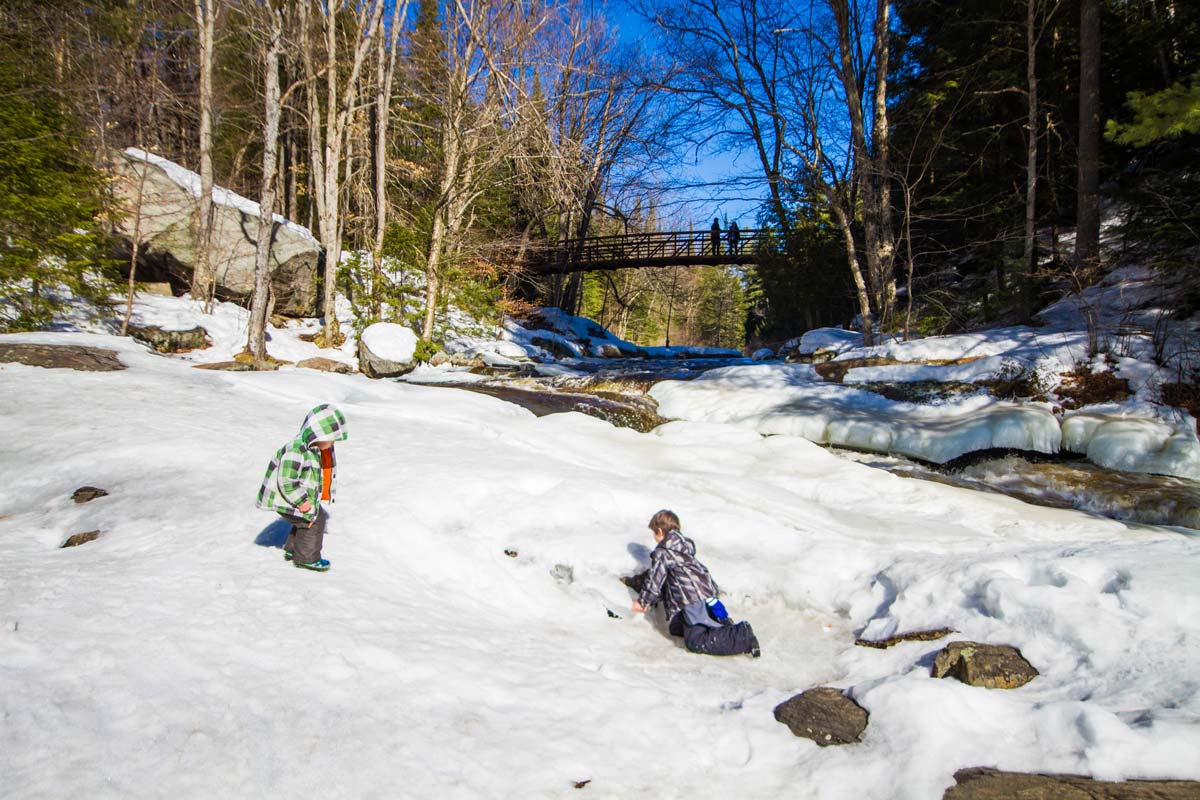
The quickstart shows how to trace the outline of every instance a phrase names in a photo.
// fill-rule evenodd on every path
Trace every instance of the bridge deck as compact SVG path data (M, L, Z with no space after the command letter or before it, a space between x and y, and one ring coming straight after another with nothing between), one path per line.
M756 263L759 249L765 240L767 231L742 230L735 249L724 230L715 243L711 231L654 232L592 238L553 243L531 253L526 266L535 274L561 274L578 271L609 270L627 268L716 265L744 265Z

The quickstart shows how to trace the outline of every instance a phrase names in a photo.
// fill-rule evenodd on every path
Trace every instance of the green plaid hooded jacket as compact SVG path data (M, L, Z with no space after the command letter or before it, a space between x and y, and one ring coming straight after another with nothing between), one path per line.
M326 441L335 442L347 439L346 420L342 412L331 404L322 404L313 409L304 419L299 434L276 452L268 467L257 498L257 506L308 520L315 519L319 510L322 479L320 453L315 443ZM331 503L336 482L336 458L334 455L330 489ZM307 499L311 507L309 513L303 515L298 509Z

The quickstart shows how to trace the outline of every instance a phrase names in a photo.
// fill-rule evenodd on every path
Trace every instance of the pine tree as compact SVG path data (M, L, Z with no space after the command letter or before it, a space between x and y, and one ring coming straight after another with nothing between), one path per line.
M73 294L101 303L114 287L102 256L103 239L97 219L103 208L103 176L89 162L82 124L72 116L68 103L57 90L56 66L49 57L34 14L22 14L28 4L18 3L0 12L0 128L0 232L0 331L30 330L48 325Z

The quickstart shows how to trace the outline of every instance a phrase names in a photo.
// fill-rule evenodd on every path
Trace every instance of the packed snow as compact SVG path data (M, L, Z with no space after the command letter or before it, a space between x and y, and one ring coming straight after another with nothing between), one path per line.
M955 414L902 409L852 386L819 385L809 365L759 364L720 370L690 384L661 384L664 407L677 402L695 417L641 434L577 413L541 417L482 394L284 367L268 374L192 370L197 360L226 358L243 318L224 305L206 322L220 354L166 357L102 332L5 335L0 341L90 345L117 351L128 370L95 374L0 363L5 446L0 453L0 794L12 796L552 797L582 791L598 797L937 798L970 765L1122 778L1200 778L1200 538L888 474L835 456L804 438L806 425L926 451L943 441L1031 439L1048 448L1061 445L1064 430L1050 410L963 398ZM632 594L616 581L647 565L649 516L665 506L678 512L735 616L753 622L764 656L720 659L689 654L666 634L660 616L631 614ZM324 551L334 568L324 575L294 569L280 557L286 525L253 504L268 459L320 402L335 402L347 416L350 438L337 446L339 487ZM843 688L871 713L862 744L822 749L773 720L774 705L817 684ZM987 690L929 677L932 655L953 638L1017 645L1042 674L1020 690ZM1106 435L1157 442L1162 430L1130 431L1078 417L1066 444L1090 447ZM940 626L958 631L947 640L868 650L852 640ZM271 353L290 359L307 347L300 325L272 329ZM145 318L197 313L187 302L139 298ZM76 506L69 495L85 483L109 490L109 496ZM59 550L69 534L98 528L99 540ZM842 420L818 415L840 402Z

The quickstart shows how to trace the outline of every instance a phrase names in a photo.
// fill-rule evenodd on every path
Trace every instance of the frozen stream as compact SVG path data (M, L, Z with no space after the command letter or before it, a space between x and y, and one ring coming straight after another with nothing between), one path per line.
M1029 453L993 451L963 457L942 468L898 455L867 453L833 447L829 450L846 459L889 471L900 476L938 482L975 490L1002 493L1040 506L1075 509L1130 523L1200 529L1200 482L1174 477L1114 471L1069 456L1055 457ZM754 363L747 359L714 358L688 359L629 359L589 359L566 362L566 374L540 375L527 370L516 373L500 372L480 382L445 385L481 392L521 405L539 415L577 411L601 418L617 426L647 431L662 422L645 391L661 380L690 380L711 369Z

